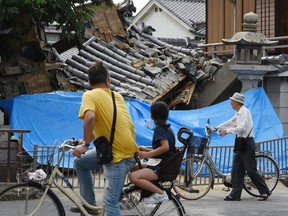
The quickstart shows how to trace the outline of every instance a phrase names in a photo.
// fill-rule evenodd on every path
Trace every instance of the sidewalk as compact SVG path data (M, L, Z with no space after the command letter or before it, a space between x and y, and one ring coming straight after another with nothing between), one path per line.
M288 208L287 204L288 196L288 188L286 187L279 181L278 185L271 196L267 201L263 202L259 202L257 198L250 196L247 192L243 190L241 201L223 201L224 197L230 193L223 190L224 186L220 185L216 185L213 190L211 189L206 196L198 200L192 201L181 199L186 211L187 215L192 216L249 216L253 215L270 216L287 216ZM63 204L67 215L68 216L76 216L79 214L75 214L69 211L70 207L74 205L69 199L65 197L58 191L53 189L57 193ZM96 189L97 205L102 205L103 189ZM6 184L0 184L0 191L6 187Z
M261 202L255 197L253 197L243 190L241 201L236 202L226 201L222 200L230 193L223 190L225 186L219 185L215 186L213 190L210 190L206 196L198 200L192 201L181 199L181 201L185 208L187 215L192 216L249 216L253 215L270 216L287 216L288 208L287 202L288 198L288 188L284 186L280 181L269 199L265 202ZM77 214L70 213L69 208L74 205L71 201L61 195L61 199L64 204L67 216L77 216ZM99 189L95 190L97 198L97 205L102 205L103 189Z

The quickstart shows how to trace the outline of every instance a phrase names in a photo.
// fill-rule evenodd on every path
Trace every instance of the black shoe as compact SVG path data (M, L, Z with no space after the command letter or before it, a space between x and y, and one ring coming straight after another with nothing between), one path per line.
M228 196L227 195L224 199L224 201L241 201L241 199L239 198L235 198Z
M91 209L90 209L87 207L83 205L83 206L87 212L91 215L98 215L100 214L99 210ZM71 212L76 213L81 213L81 210L76 206L72 207L70 209Z

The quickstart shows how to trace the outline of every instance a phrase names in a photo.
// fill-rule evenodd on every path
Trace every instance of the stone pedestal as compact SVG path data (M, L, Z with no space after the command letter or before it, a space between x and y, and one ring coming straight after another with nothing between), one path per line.
M264 75L268 72L275 70L277 69L274 66L270 65L256 65L240 64L236 64L234 65L230 65L230 70L234 72L238 75L238 79L242 82L242 87L241 92L244 92L250 89L258 87L258 83L263 80Z

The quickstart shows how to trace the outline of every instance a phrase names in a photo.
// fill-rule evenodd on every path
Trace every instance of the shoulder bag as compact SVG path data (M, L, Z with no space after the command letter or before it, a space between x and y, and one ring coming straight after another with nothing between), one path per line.
M234 147L234 152L238 151L241 152L245 152L247 147L247 143L249 136L252 131L253 128L252 128L246 138L242 137L239 137L236 135Z

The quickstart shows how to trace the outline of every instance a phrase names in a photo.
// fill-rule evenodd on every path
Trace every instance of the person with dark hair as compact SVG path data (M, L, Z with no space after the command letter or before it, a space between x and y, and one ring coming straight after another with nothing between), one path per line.
M84 130L83 137L75 148L73 153L75 157L74 166L79 180L81 196L91 205L96 205L96 201L94 191L94 186L91 171L102 167L97 162L96 148L86 151L91 141L95 140L99 137L104 136L109 140L110 138L114 109L112 97L112 92L110 89L110 78L108 70L101 64L96 64L88 69L88 80L92 90L85 92L82 97L82 100L78 117L84 121ZM136 136L132 120L123 97L119 93L114 92L117 111L114 137L112 147L113 160L109 163L103 165L104 175L105 181L103 201L105 210L105 215L110 216L121 216L119 201L123 186L127 175L130 170L135 164L134 154L139 152L136 142ZM70 210L73 212L80 212L79 208L73 206ZM97 212L90 212L90 214L97 214Z
M225 201L241 201L241 195L244 182L245 170L253 182L253 183L257 188L260 194L260 201L266 201L271 194L267 185L264 180L258 172L257 167L255 155L255 145L253 129L253 120L249 109L244 106L245 97L243 94L236 92L231 98L230 96L231 102L230 103L232 108L237 112L232 118L225 122L215 127L219 132L222 137L229 133L236 135L234 147L234 154L232 172L232 190L229 195L224 198ZM238 141L243 139L247 140L244 142L240 142Z
M148 164L143 164L141 170L137 165L133 167L129 176L130 181L140 188L153 192L151 196L143 199L143 202L150 204L157 203L163 201L168 200L168 197L165 191L163 191L158 187L151 182L157 180L158 180L158 176L160 165L161 160L164 160L176 153L175 140L175 136L173 131L170 127L170 124L166 123L169 113L169 109L167 105L163 102L156 102L151 105L150 113L151 111L151 117L155 124L156 125L154 131L152 143L152 149L145 146L139 146L140 152L138 155L140 159L143 158L150 158L147 163Z

